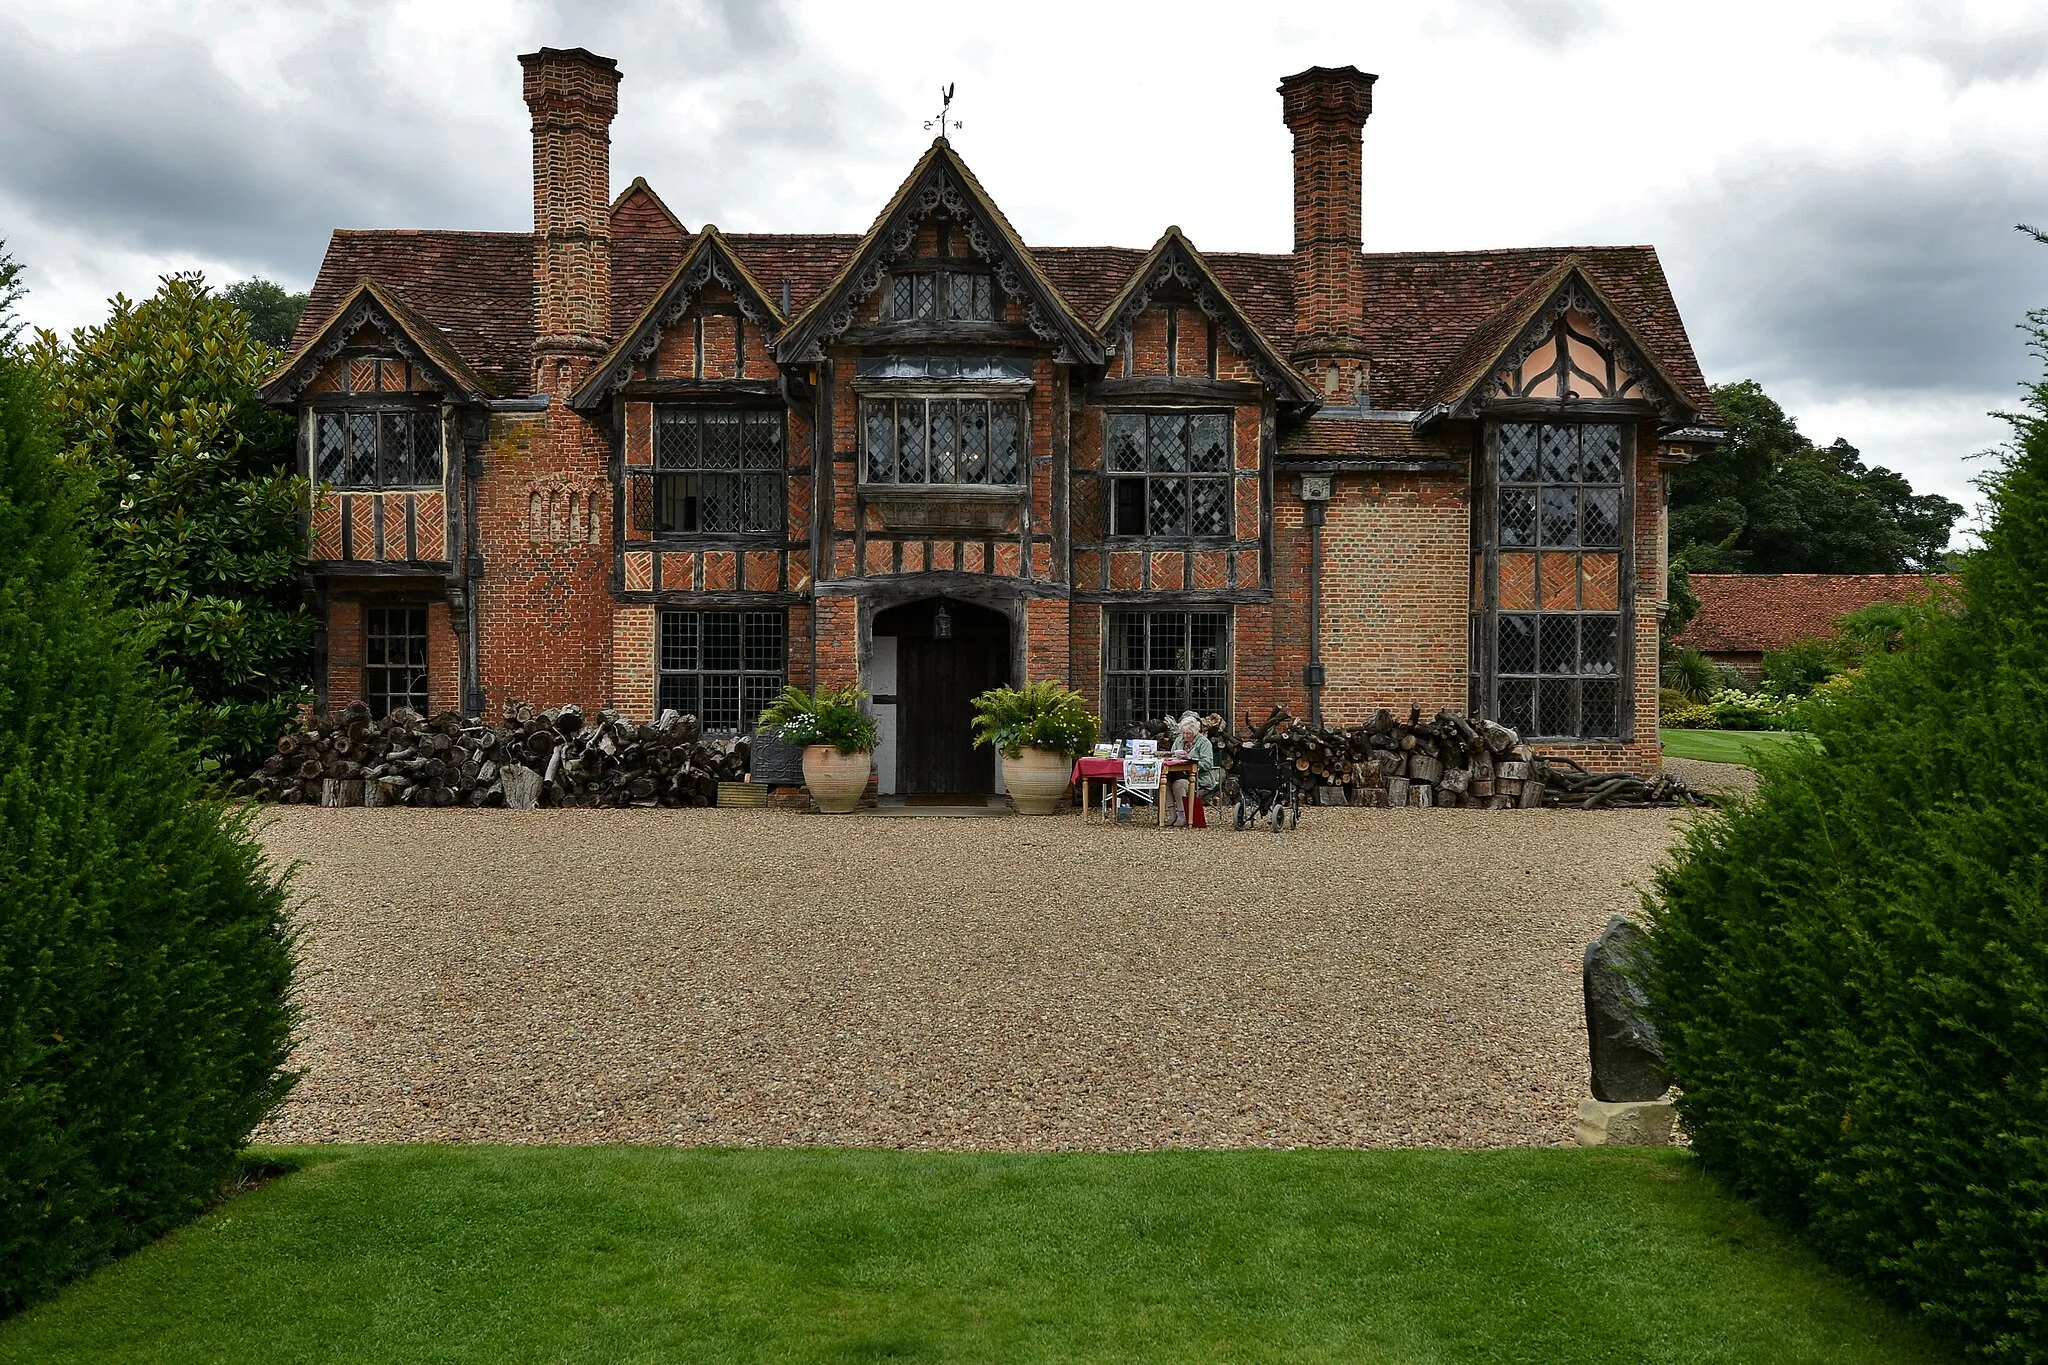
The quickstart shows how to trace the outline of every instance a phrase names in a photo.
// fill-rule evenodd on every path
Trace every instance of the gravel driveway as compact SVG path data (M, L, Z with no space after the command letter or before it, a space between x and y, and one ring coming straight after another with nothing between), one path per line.
M1637 892L1687 816L1665 812L1308 811L1301 830L1280 835L1085 825L1076 817L957 820L817 816L778 811L540 811L281 808L263 836L279 863L301 860L305 1078L262 1137L283 1141L464 1141L834 1145L1035 1150L1239 1146L1493 1146L1564 1143L1585 1084L1579 953L1612 913L1637 908Z

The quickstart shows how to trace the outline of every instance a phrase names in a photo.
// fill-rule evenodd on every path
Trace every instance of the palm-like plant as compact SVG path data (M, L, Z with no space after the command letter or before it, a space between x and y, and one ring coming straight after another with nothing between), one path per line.
M835 689L821 688L812 693L791 684L761 714L757 728L774 733L785 743L800 747L825 744L846 755L873 751L879 735L874 720L861 709L866 694L854 688Z
M992 745L1009 758L1018 758L1025 747L1035 747L1071 757L1093 748L1100 722L1088 709L1082 695L1050 678L1018 688L1002 686L985 691L973 700L975 745Z

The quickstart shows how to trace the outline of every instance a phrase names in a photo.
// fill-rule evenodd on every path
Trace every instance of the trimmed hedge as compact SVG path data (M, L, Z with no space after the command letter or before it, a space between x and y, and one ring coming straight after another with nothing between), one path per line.
M1927 614L1905 651L1873 655L1858 683L1809 713L1818 747L1794 746L1762 758L1758 800L1695 826L1650 901L1657 964L1648 983L1694 1149L1704 1163L1771 1214L1803 1230L1830 1259L1934 1320L1974 1352L2012 1361L2048 1362L2048 382L2038 387L2011 460L1990 484L1995 520L1964 572L1960 612Z
M19 1309L74 1277L187 1219L219 1196L254 1126L289 1090L291 947L285 886L269 876L242 820L202 797L191 756L177 748L132 626L109 608L95 568L72 528L77 494L60 475L43 422L44 403L18 353L0 341L0 1315Z

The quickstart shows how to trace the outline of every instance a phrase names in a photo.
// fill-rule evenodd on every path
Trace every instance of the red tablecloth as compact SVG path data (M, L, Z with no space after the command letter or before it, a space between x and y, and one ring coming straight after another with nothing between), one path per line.
M1123 759L1077 758L1069 781L1078 788L1084 778L1100 781L1116 781L1123 775ZM1177 770L1192 773L1194 765L1185 761L1177 763L1162 755L1160 759L1163 766L1162 782L1167 785L1167 796L1170 800L1171 773ZM1191 802L1192 809L1190 823L1192 828L1207 828L1202 801L1196 799Z

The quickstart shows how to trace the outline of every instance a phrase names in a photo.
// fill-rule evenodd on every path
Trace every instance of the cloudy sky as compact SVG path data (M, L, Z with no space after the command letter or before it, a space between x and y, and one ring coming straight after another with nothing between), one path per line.
M781 231L864 229L923 147L941 83L958 82L956 144L1031 243L1148 245L1173 222L1205 249L1286 251L1290 236L1289 143L1273 88L1279 76L1313 64L1355 64L1380 76L1365 140L1367 249L1646 242L1658 246L1710 380L1759 379L1819 441L1845 435L1872 459L1974 507L1969 457L2003 438L1987 410L2010 405L2032 363L2014 326L2029 307L2048 306L2048 251L2013 231L2017 221L2048 225L2048 4L1805 0L1354 0L1317 6L1041 0L1025 5L522 0L516 3L46 0L0 13L0 237L29 270L28 319L62 329L97 319L113 292L146 293L164 270L198 268L221 282L258 273L304 289L333 227L529 228L528 139L515 54L546 43L615 55L626 73L613 147L614 188L644 174L688 225Z

